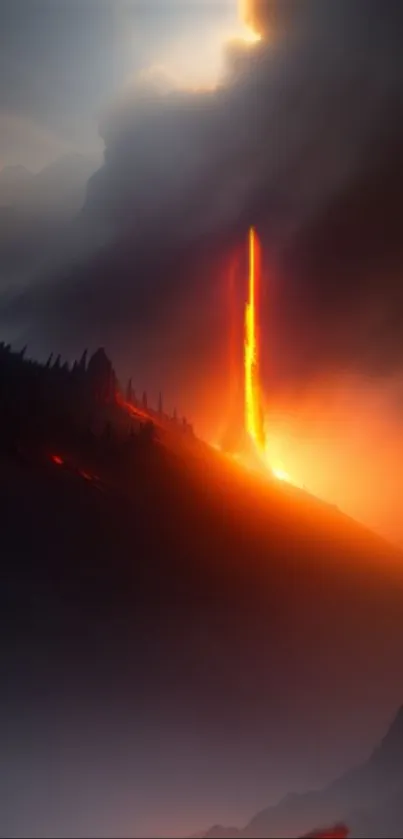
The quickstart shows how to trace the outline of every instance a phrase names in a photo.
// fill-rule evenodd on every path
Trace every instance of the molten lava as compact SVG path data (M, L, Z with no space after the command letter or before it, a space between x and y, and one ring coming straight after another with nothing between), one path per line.
M238 16L241 27L241 37L245 42L253 44L261 40L261 35L254 29L254 22L251 5L251 0L238 0Z
M291 479L289 475L285 470L280 467L273 467L272 470L273 474L277 479L282 481L291 482Z
M64 461L63 460L59 455L52 455L51 458L54 463L59 466L63 465Z
M248 299L245 310L244 378L245 422L245 430L260 454L265 451L265 438L262 407L261 405L259 333L257 314L258 308L258 298L260 286L260 248L258 239L255 229L251 228L249 232L249 266L248 289Z

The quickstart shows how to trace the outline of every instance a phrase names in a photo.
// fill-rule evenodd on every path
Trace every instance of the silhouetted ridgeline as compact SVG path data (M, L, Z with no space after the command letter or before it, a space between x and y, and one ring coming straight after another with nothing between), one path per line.
M229 828L217 825L204 834L205 839L243 839L298 836L311 825L328 825L341 817L343 822L330 829L305 834L306 837L341 837L349 835L353 839L392 837L397 839L403 836L403 708L400 709L380 745L374 750L366 763L347 773L325 788L300 794L290 794L276 805L271 806L257 814L243 829Z
M179 421L176 416L170 417L163 412L161 394L159 400L158 411L148 407L147 393L143 394L141 402L137 400L130 379L124 396L114 369L103 348L98 349L89 359L87 351L71 366L60 357L51 355L46 364L27 358L25 348L19 352L13 352L10 346L0 342L0 447L9 450L24 444L34 443L67 442L78 434L84 433L108 439L113 436L123 438L140 430L141 426L150 425L179 433L194 434L191 426L184 420Z

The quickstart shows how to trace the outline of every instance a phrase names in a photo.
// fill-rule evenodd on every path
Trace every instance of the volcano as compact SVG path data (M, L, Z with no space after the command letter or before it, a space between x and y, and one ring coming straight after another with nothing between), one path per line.
M194 438L184 444L156 433L139 445L112 437L105 450L91 441L69 450L51 449L52 457L25 459L19 450L2 449L2 550L4 581L0 596L2 690L1 737L4 782L0 794L1 827L3 835L188 835L198 825L226 819L220 800L231 800L232 789L242 790L242 809L231 804L232 822L246 823L247 814L289 785L290 766L297 786L317 785L321 777L357 764L376 737L403 690L400 662L403 627L403 563L401 553L332 508L289 485L260 476ZM363 790L362 807L371 786L374 802L383 777L396 778L401 752L388 745L365 772L333 786L331 792L292 798L278 810L259 817L248 835L268 835L268 826L295 826L294 836L348 815L353 826L350 790ZM192 796L192 809L184 820L183 797ZM283 811L293 816L281 822ZM316 770L319 751L322 769Z

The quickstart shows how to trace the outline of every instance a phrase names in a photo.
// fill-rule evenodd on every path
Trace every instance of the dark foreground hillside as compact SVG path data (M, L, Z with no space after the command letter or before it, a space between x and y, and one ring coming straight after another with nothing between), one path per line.
M151 438L143 445L84 455L78 450L40 449L3 454L1 462L1 535L3 574L0 605L1 635L1 774L0 835L83 836L185 835L214 821L245 823L247 816L288 789L308 787L331 778L366 754L403 694L400 645L403 634L403 568L400 554L335 511L280 484L265 484L198 444L169 446Z

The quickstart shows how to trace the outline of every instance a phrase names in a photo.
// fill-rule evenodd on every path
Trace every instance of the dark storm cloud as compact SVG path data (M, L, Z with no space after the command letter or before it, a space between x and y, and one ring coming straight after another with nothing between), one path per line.
M403 20L402 4L372 0L299 2L258 2L256 11L266 30L277 35L251 52L228 47L228 83L215 93L167 93L155 88L155 80L144 79L105 115L100 129L106 145L106 163L90 184L84 217L113 226L119 245L68 276L63 282L41 291L41 335L74 335L73 343L101 333L120 357L139 333L155 344L150 331L157 324L171 322L165 351L176 356L185 337L197 344L201 358L222 324L210 310L217 293L218 268L223 266L216 258L252 223L257 223L265 244L285 278L276 300L284 323L283 340L288 342L290 334L301 335L297 354L288 343L287 362L310 366L320 350L324 361L343 352L345 361L373 363L373 340L379 347L386 333L390 344L381 354L389 363L398 356L393 339L400 327L400 287L397 280L403 260L400 238L403 121L402 117L403 65L400 48ZM194 315L190 339L186 330L192 308L200 311L203 300L205 321L196 328ZM33 297L24 298L24 314L29 322Z

